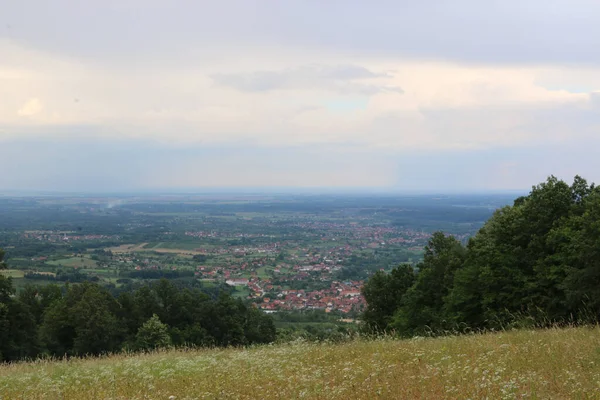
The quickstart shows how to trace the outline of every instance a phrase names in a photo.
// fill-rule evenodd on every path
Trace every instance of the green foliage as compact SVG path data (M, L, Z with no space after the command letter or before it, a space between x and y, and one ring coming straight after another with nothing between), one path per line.
M210 258L210 257L204 254L195 254L192 259L196 262L203 263L207 262Z
M140 327L136 335L136 348L142 350L150 350L167 347L171 344L171 338L168 332L168 326L160 321L159 317L155 314Z
M0 248L0 270L8 268L5 262L3 261L5 254L4 250Z
M30 280L39 280L61 282L70 282L74 283L79 282L85 282L87 281L96 282L100 279L96 276L92 276L86 273L76 269L74 270L68 270L58 269L55 276L44 274L37 273L33 272L28 272L24 274L24 278Z
M425 249L424 261L418 265L419 271L414 283L405 293L401 300L401 305L396 311L391 325L398 333L410 335L423 333L424 329L440 330L445 328L447 324L445 318L444 303L452 288L455 273L463 264L466 252L461 243L451 236L446 236L440 232L435 232Z
M106 288L94 283L68 284L65 290L55 285L40 287L28 285L16 297L10 279L0 275L0 361L9 361L36 357L41 355L64 356L94 355L120 351L124 348L151 349L170 345L217 346L234 346L273 342L276 338L275 326L271 317L234 299L223 291L216 301L197 289L189 288L181 289L165 279L152 284L143 286L132 292L122 292L117 299Z
M368 325L378 331L395 330L404 336L449 330L478 329L500 329L508 326L522 324L525 319L537 325L580 322L598 322L600 315L600 198L600 190L577 175L571 186L553 176L545 182L533 187L529 195L516 199L513 205L498 209L465 248L455 239L436 232L426 247L423 263L419 264L416 279L410 288L400 287L392 294L387 289L395 277L381 273L375 274L365 285L364 294L369 304L364 318ZM391 308L394 316L390 318Z
M53 354L67 354L72 355L99 354L118 350L124 333L115 314L119 307L118 303L107 290L96 284L87 282L80 285L69 286L65 296L53 302L44 313L44 317L40 330L47 349Z
M38 347L37 328L35 318L27 305L20 302L13 298L14 290L11 283L11 279L0 275L0 361L32 357L36 355Z
M366 300L368 305L363 315L363 319L367 331L371 331L378 332L387 330L393 315L398 308L402 305L402 300L407 290L413 285L414 279L414 272L412 266L408 265L402 265L393 269L389 275L379 271L372 276L365 284L362 289L362 293Z
M170 279L174 279L184 277L194 277L194 271L188 270L181 270L183 271L175 270L140 270L138 271L130 271L125 275L129 278L154 279L159 279L163 278Z

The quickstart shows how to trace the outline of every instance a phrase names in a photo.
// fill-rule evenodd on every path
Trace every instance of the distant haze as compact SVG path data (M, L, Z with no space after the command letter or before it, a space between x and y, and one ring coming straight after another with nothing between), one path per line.
M0 3L0 191L136 191L232 188L267 188L411 192L467 192L523 190L553 174L568 181L577 173L592 181L600 181L600 2L593 0L424 1L300 0L278 1L241 0L205 1L113 0L55 1L21 0Z

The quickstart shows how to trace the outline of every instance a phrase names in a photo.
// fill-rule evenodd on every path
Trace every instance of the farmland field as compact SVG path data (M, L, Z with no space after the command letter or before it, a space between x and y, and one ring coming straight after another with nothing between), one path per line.
M171 248L153 248L151 249L146 249L154 252L161 253L182 254L204 254L204 252L202 251L193 250L189 249Z
M70 257L72 258L61 259L52 261L48 261L47 264L54 266L72 267L83 268L93 268L97 267L97 262L86 257Z
M153 252L160 253L183 254L203 254L203 252L195 250L200 244L189 244L181 245L177 243L172 243L158 242L156 243L147 243L124 245L107 248L106 250L116 254L125 253L136 253Z
M149 243L142 243L138 244L125 244L118 246L107 248L107 250L117 254L122 253L138 251L143 251L147 248L144 247Z
M28 285L44 286L47 285L52 284L56 284L56 281L46 280L36 280L33 282L30 280L23 278L17 278L12 281L14 287L17 291L20 290Z
M513 399L520 398L595 399L600 397L600 327L508 332L428 339L396 340L392 339L364 340L357 339L343 344L312 344L301 342L241 349L166 351L143 355L117 355L103 358L77 359L12 364L0 367L0 397L8 399L82 399L86 398L141 399L369 399L377 398L388 399Z
M45 285L51 281L60 286L91 281L110 291L115 296L143 285L151 285L162 279L172 280L178 287L198 289L213 297L222 292L233 295L245 303L270 313L319 310L333 319L344 317L357 318L366 305L363 296L351 297L343 293L359 292L364 282L377 271L389 271L403 262L415 266L422 259L423 249L434 230L443 229L464 242L473 235L495 208L511 200L501 196L448 197L444 200L424 196L298 195L249 196L236 194L208 195L179 195L170 196L151 195L106 197L16 197L0 201L0 210L7 229L0 229L0 242L6 251L5 260L11 272L17 293L26 285ZM321 338L338 331L324 328L306 330L308 319L297 324L297 334ZM458 208L457 204L491 204L489 210ZM247 278L247 286L231 287L226 281ZM294 322L288 322L286 328L294 328ZM43 273L54 273L54 277L46 277Z
M9 270L0 270L0 274L1 274L8 277L15 278L23 278L24 276L24 271L12 269L7 269Z

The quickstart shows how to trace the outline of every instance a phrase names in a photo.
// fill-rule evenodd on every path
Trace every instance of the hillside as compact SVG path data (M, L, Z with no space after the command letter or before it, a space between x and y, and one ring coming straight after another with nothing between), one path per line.
M299 343L238 349L171 351L142 355L118 355L104 358L64 361L40 361L32 363L19 363L0 367L0 399L82 399L86 398L135 399L216 399L281 399L302 398L306 399L441 398L600 398L600 327L509 332L428 339L355 341L342 344L317 344Z

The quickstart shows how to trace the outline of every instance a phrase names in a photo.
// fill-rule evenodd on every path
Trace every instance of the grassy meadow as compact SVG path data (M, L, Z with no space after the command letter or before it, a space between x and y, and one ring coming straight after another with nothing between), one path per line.
M54 266L70 267L85 268L93 268L97 267L97 262L87 257L71 257L57 260L49 261L46 264Z
M24 276L24 271L12 269L9 269L5 270L0 270L0 274L6 276L6 277L17 278L23 278Z
M397 340L386 338L375 340L355 340L340 344L318 344L301 342L242 349L176 350L136 355L114 355L109 357L20 363L0 367L0 399L377 399L442 399L447 398L470 399L545 399L600 398L600 327L508 332L428 339Z

